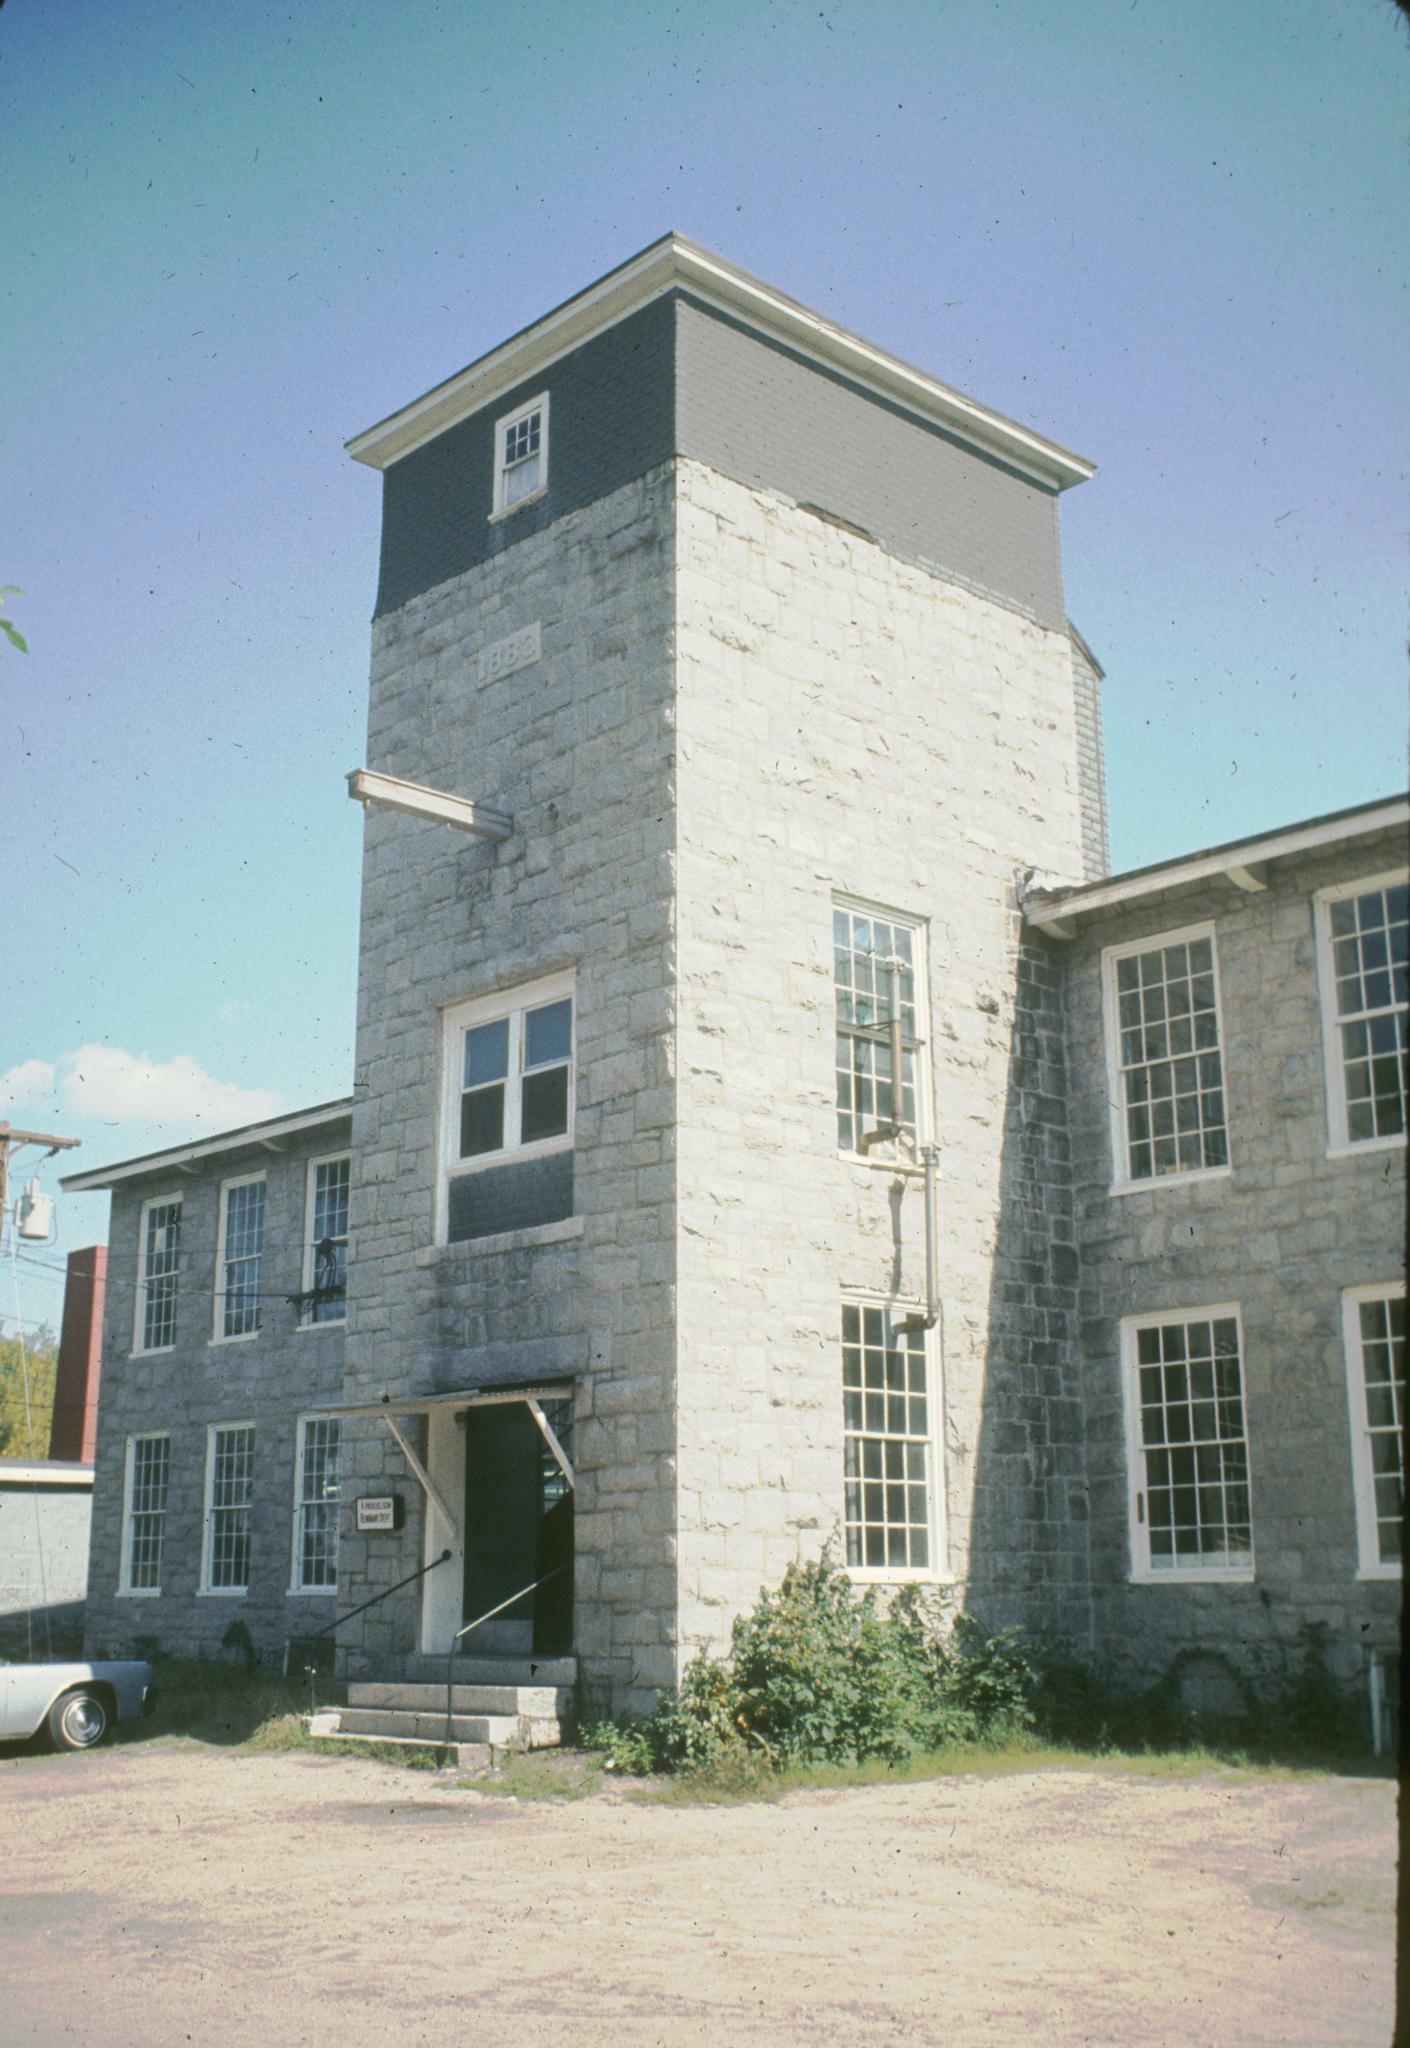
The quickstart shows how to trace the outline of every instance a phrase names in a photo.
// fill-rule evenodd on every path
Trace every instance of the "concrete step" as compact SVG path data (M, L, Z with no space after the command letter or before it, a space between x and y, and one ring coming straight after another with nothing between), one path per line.
M577 1661L574 1655L535 1658L467 1655L453 1658L453 1679L456 1684L476 1685L572 1688L577 1681ZM389 1682L446 1683L446 1660L444 1655L435 1656L418 1653L407 1657L400 1672L389 1674Z
M497 1684L455 1684L452 1689L452 1710L472 1714L519 1714L541 1719L565 1719L571 1705L572 1689L564 1686ZM349 1707L446 1712L445 1684L359 1681L348 1684Z
M356 1733L323 1724L337 1720L336 1710L324 1710L309 1717L309 1733L320 1738L346 1744L351 1748L366 1747L386 1747L422 1750L430 1748L439 1752L446 1760L465 1770L488 1770L494 1761L494 1748L488 1743L452 1741L449 1745L406 1736Z
M319 1731L331 1736L355 1735L380 1740L394 1740L438 1746L446 1742L477 1743L503 1750L554 1747L562 1737L557 1718L507 1714L452 1714L448 1731L444 1707L438 1712L350 1706L331 1710L314 1718L330 1724L336 1716L336 1726L326 1725Z

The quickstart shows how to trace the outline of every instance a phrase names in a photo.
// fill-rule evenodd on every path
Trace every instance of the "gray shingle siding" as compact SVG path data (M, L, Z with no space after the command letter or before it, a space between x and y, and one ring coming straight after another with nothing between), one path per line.
M1054 626L1063 623L1057 495L928 423L683 295L678 311L677 400L679 450L748 485L770 489L847 519L902 559L918 562Z
M1016 470L686 295L674 292L621 321L391 466L385 474L381 569L376 614L381 617L679 454L699 460L739 482L768 489L857 525L891 551L1055 627L1064 623L1057 495ZM549 476L545 495L506 520L491 521L495 422L543 389L551 394Z
M379 617L550 526L565 515L610 494L671 456L674 436L674 313L669 299L661 299L623 320L397 462L385 473L381 566L376 611ZM549 472L545 495L505 519L492 522L495 422L545 389L551 394Z

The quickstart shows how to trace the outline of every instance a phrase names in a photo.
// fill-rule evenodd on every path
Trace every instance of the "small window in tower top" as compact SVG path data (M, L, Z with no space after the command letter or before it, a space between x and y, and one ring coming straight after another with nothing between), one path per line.
M499 517L541 493L547 484L548 443L548 395L543 394L496 423L496 454L493 517Z

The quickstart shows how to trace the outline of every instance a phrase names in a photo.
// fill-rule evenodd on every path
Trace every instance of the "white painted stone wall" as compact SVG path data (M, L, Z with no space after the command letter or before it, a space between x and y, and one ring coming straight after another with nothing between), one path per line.
M834 1110L833 892L862 897L927 920L936 1130L943 1156L944 1440L949 1569L964 1575L993 1291L1017 981L1016 873L1031 866L1077 880L1083 873L1081 795L1069 638L894 558L869 540L693 463L679 462L676 525L678 1008L678 1373L680 1630L683 1650L724 1640L730 1620L796 1556L815 1553L840 1527L843 1501L840 1301L845 1290L893 1291L919 1301L925 1285L920 1181L838 1158Z

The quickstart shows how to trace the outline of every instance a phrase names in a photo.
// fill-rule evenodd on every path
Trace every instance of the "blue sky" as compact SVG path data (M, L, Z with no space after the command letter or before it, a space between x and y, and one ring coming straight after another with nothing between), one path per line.
M1389 0L1189 0L927 0L584 5L306 0L276 8L170 0L10 0L0 13L0 187L6 194L0 574L31 653L0 648L0 806L10 887L0 1037L1 1115L82 1136L85 1166L345 1092L350 1082L360 824L341 777L361 760L380 487L341 444L672 226L1100 464L1063 503L1069 609L1104 663L1114 862L1128 867L1405 786L1405 436L1410 47ZM61 1203L61 1249L105 1235L105 1197ZM58 1272L27 1265L24 1316L58 1310Z

